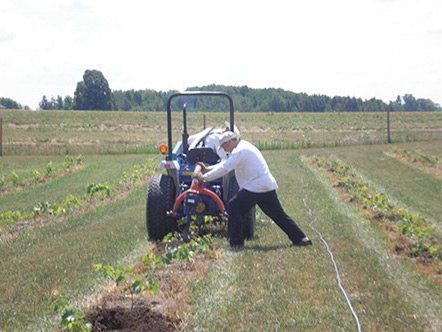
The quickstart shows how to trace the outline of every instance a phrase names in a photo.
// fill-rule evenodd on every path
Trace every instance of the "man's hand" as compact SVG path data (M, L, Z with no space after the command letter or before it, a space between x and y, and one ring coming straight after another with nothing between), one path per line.
M193 178L191 179L196 179L201 182L201 181L205 181L204 180L203 176L201 172L193 172L191 177Z
M200 165L202 169L202 170L207 171L208 169L206 165L202 162L197 162L196 165Z

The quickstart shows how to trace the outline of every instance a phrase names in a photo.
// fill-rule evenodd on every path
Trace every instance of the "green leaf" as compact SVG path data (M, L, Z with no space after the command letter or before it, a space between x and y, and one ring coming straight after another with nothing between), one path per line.
M101 264L93 264L93 268L94 272L97 272L103 269L103 265Z

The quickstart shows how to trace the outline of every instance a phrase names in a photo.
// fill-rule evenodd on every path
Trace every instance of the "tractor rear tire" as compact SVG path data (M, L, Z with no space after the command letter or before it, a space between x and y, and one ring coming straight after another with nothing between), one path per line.
M176 220L172 217L167 215L167 212L172 210L175 199L175 185L172 177L164 174L153 174L147 188L146 211L146 219L148 238L152 240L162 240L167 233L172 233L176 230L177 226Z
M256 219L256 208L254 205L250 210L245 216L243 222L243 234L245 239L248 240L253 239L255 231ZM228 201L230 201L230 199L236 195L239 190L239 186L237 182L236 177L232 177L230 180L229 184L228 197Z

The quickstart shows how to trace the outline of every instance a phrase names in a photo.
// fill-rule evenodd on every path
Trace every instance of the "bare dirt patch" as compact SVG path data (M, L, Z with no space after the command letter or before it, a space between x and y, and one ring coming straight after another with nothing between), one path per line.
M153 331L158 332L178 330L179 322L152 310L148 307L139 307L132 310L126 308L117 307L113 308L100 308L86 317L92 324L92 331Z

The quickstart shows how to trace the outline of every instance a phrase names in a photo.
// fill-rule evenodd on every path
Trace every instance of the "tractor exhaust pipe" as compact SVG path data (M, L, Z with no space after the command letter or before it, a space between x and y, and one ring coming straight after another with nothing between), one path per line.
M183 107L183 129L182 140L183 150L183 154L186 155L188 154L188 138L189 136L187 130L187 123L186 104L184 104Z

